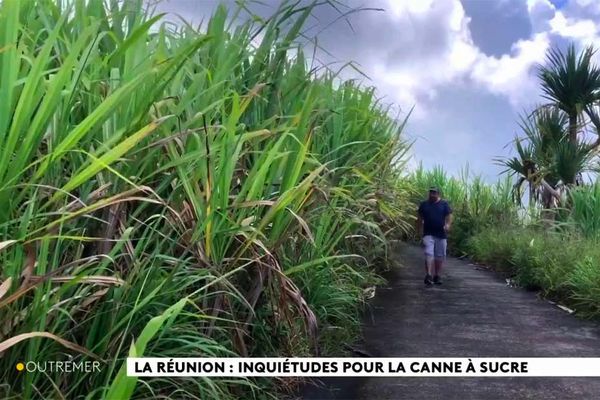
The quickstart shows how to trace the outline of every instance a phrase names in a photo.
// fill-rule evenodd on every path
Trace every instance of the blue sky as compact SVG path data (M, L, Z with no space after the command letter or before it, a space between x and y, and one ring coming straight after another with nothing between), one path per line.
M471 170L481 174L489 181L494 181L502 169L492 159L510 154L507 145L519 132L517 123L519 114L543 102L535 75L536 64L543 62L547 50L553 46L600 44L600 0L346 0L341 2L351 8L358 7L381 8L385 11L365 11L351 14L348 18L352 28L344 21L334 22L340 14L328 5L317 9L306 34L310 37L318 32L319 45L328 51L319 52L319 60L325 63L355 61L369 78L365 79L348 68L343 75L347 78L362 78L366 84L375 86L379 95L403 111L414 109L404 134L416 141L413 148L414 162L422 162L427 167L441 165L451 173L456 173L468 163ZM199 22L210 14L219 2L211 0L169 0L159 3L158 10L180 15L189 20ZM275 0L262 0L263 5L254 5L257 14L268 15L279 2ZM224 1L233 8L234 1Z

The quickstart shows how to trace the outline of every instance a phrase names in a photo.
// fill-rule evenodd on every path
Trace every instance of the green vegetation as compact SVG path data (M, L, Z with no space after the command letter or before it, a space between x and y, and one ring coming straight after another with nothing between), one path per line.
M541 291L544 295L561 302L573 308L581 315L591 317L600 317L600 268L600 247L598 241L586 239L575 234L548 232L539 229L525 228L516 229L512 227L508 230L498 226L474 236L469 243L469 252L475 260L497 267L509 275L513 275L518 283L527 288Z
M333 355L356 337L364 290L379 281L377 271L386 265L390 235L410 235L415 203L432 184L440 187L456 213L449 251L495 266L527 287L571 305L584 315L600 315L600 183L584 183L585 173L595 177L600 143L600 70L591 62L593 50L552 52L538 73L548 102L522 118L523 137L515 139L516 157L499 160L509 173L494 186L465 170L459 178L449 177L440 166L428 172L421 167L407 177L404 163L409 146L402 137L404 122L395 120L369 87L343 80L305 55L303 30L315 6L284 1L270 19L240 17L247 10L219 8L200 31L185 23L173 25L142 9L142 0L0 1L0 364L0 397L5 398L273 398L274 381L250 379L136 379L125 376L124 361L127 355L164 357ZM20 373L14 368L18 362L67 360L101 360L101 373ZM295 383L277 380L277 390ZM338 7L335 1L317 6Z
M591 61L595 50L588 48L579 53L570 45L564 53L556 49L550 50L545 64L539 66L538 73L544 97L549 101L522 118L521 126L524 135L515 139L516 156L498 160L499 164L505 166L507 174L495 185L486 184L478 177L469 177L466 171L459 179L448 177L440 167L428 172L420 167L411 178L421 197L429 185L439 186L455 211L455 224L449 240L451 252L458 255L468 255L475 261L489 265L515 279L518 284L573 307L580 315L600 317L600 181L596 181L598 166L598 148L600 144L600 119L598 115L600 104L600 69ZM585 176L592 178L592 183L586 183ZM525 195L528 201L523 205Z
M200 33L188 25L174 26L141 11L141 1L5 1L0 2L0 311L0 398L246 398L263 396L270 382L240 379L145 379L143 383L126 377L122 365L127 354L170 357L199 356L332 354L355 334L363 289L375 282L374 263L385 260L388 234L408 228L409 193L400 178L406 146L399 134L402 127L377 100L372 89L345 82L323 68L310 66L298 41L313 8L284 2L271 18L234 25L237 16L220 7ZM101 373L18 373L14 366L21 361L66 360L69 356L76 360L102 359Z

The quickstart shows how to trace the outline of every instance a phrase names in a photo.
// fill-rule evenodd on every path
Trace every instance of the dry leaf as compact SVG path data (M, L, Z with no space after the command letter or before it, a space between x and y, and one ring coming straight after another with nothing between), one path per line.
M12 280L12 279L10 276L9 278L5 280L1 285L0 283L0 299L2 299L6 293L7 293L11 286Z
M29 332L12 337L0 343L0 354L9 348L20 342L31 338L38 337L45 337L54 340L62 345L67 348L87 355L91 357L96 359L100 359L100 357L81 346L75 343L68 341L48 332Z
M101 276L84 276L80 277L74 276L63 276L59 277L50 277L49 280L56 283L62 283L69 282L79 277L78 283L91 283L105 285L112 285L121 286L125 284L123 280L115 277ZM36 283L44 278L43 276L32 276L30 279L31 281Z
M91 295L82 303L80 308L83 309L87 308L87 307L100 298L108 292L109 288L105 288L95 292Z
M29 281L34 271L35 267L37 263L36 258L35 246L32 244L25 245L26 258L25 265L22 272L21 276L22 280L21 288L28 286Z
M0 251L8 247L14 243L18 241L15 240L6 240L8 241L4 241L0 242Z

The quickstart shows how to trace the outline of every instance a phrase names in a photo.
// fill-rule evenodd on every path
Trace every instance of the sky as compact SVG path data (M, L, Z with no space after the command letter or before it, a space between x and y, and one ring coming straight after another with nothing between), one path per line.
M519 132L519 116L543 102L536 75L536 67L544 61L547 50L557 46L563 48L571 42L580 48L592 44L600 48L600 0L340 0L341 5L336 9L327 5L316 8L305 32L307 38L318 37L318 60L336 68L352 60L366 77L347 67L343 73L344 78L360 79L367 85L376 87L378 95L402 115L413 109L403 135L414 142L412 166L420 162L428 168L439 165L452 174L457 174L468 164L469 170L489 181L495 181L502 169L494 160L511 154L510 143ZM158 4L158 11L169 13L169 20L180 16L195 23L206 20L220 2L216 0L164 0ZM261 4L251 5L252 10L262 16L268 16L280 2L276 0L262 0ZM363 9L340 18L340 11L344 13L357 8ZM225 0L225 4L234 9L234 0Z

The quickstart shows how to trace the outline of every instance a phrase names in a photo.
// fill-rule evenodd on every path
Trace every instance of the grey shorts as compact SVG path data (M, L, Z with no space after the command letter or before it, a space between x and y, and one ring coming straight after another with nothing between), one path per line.
M430 257L441 258L445 258L446 254L447 243L447 239L439 238L429 235L423 236L424 251L425 255Z

